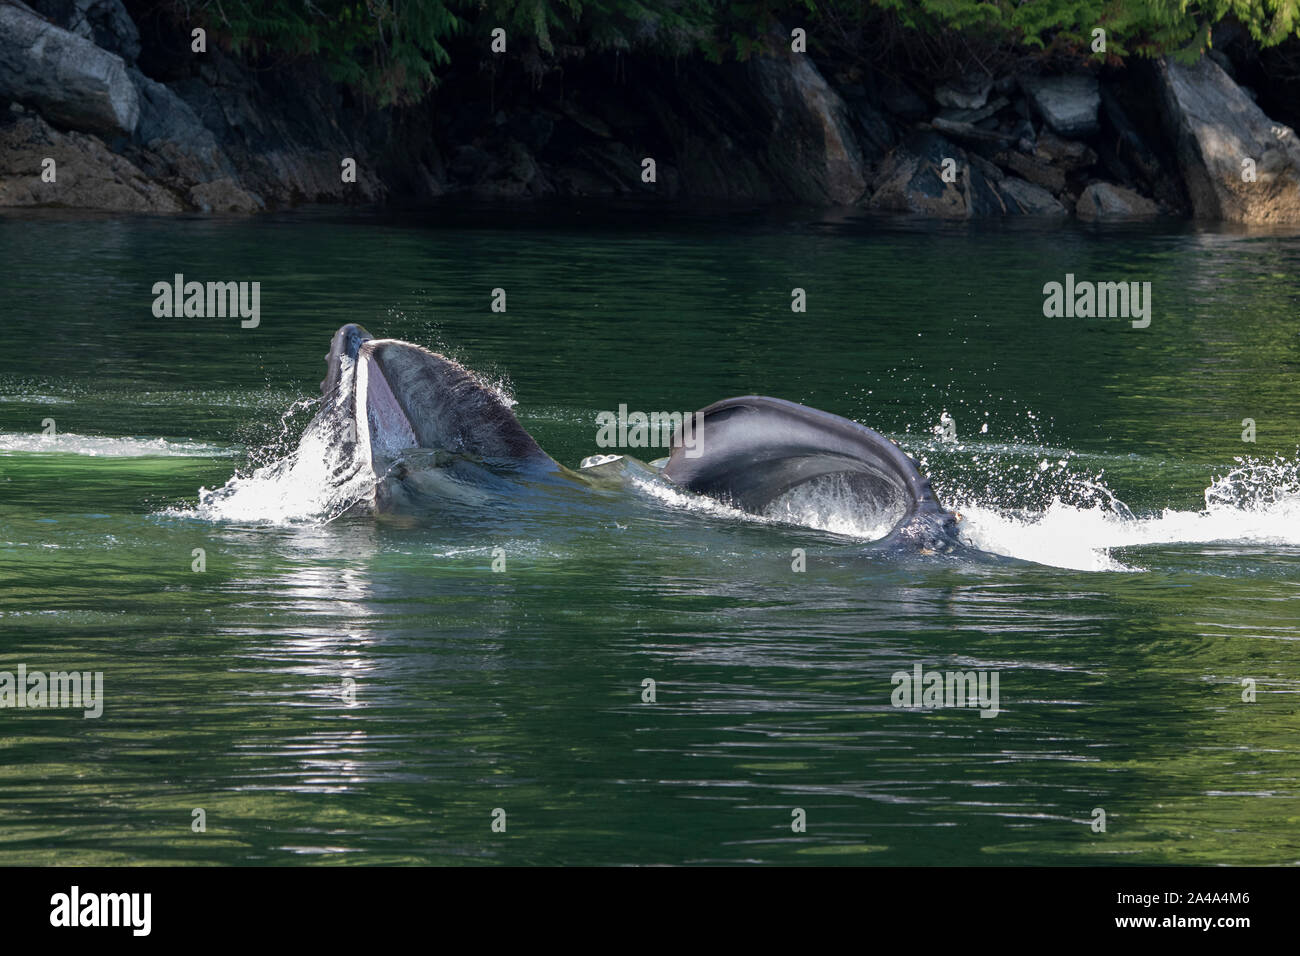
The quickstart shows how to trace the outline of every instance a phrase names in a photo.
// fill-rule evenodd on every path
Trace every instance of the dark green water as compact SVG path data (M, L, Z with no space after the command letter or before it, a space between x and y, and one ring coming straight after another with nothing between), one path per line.
M105 702L98 720L69 709L0 709L0 863L422 863L1293 864L1300 860L1300 484L1295 477L1300 428L1300 236L1196 231L1186 226L1094 230L922 225L846 218L468 211L393 220L313 213L250 220L0 216L0 669L103 671ZM886 431L924 462L943 501L961 509L970 541L1002 558L872 556L834 508L811 527L753 520L640 488L549 505L498 501L410 522L311 518L312 489L246 477L292 448L322 377L330 334L345 321L447 352L512 392L522 423L565 465L594 453L598 410L691 410L732 394L767 393L833 411ZM189 279L261 281L261 321L154 318L152 285L180 271ZM1043 318L1043 284L1078 278L1152 282L1152 322ZM1001 711L894 708L892 673L922 669L997 672ZM222 509L197 507L200 487L220 488L237 470L246 478ZM945 411L956 421L956 443L931 434ZM807 290L808 312L790 311L793 288ZM506 289L507 312L490 311L492 289ZM1257 443L1242 442L1243 418L1256 420ZM793 548L806 550L807 572L791 571ZM493 548L505 549L507 571L492 572ZM643 679L657 681L656 702L642 702ZM792 831L793 809L806 810L807 832ZM492 832L493 809L506 810L506 832Z

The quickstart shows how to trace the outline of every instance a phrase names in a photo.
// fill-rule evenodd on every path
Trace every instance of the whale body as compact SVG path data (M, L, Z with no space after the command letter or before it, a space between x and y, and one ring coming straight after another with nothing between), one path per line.
M419 512L450 496L507 497L524 486L553 483L574 487L603 485L607 467L573 472L554 461L522 426L505 400L456 361L408 342L376 338L359 325L347 323L332 338L319 412L309 425L300 448L326 448L329 481L352 489L350 513ZM893 519L885 542L925 551L950 551L957 546L956 516L944 509L915 461L883 435L863 425L823 411L767 396L746 396L717 402L698 413L698 433L689 448L679 439L657 476L679 488L760 515L790 492L835 480L871 509ZM623 456L600 456L603 465Z

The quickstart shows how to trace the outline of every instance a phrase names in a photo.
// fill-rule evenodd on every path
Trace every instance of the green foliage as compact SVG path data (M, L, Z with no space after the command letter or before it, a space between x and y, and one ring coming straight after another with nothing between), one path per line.
M443 43L463 30L464 22L443 0L199 0L204 23L235 53L278 59L308 58L321 61L334 79L362 90L383 105L416 100L435 82L434 68L451 62Z
M313 58L323 63L334 78L364 91L382 104L416 101L437 82L437 70L451 62L447 45L477 43L486 52L491 29L505 28L511 53L526 53L534 44L539 57L558 58L590 50L646 50L678 56L699 52L714 60L745 58L767 48L774 30L805 25L815 37L818 22L855 25L868 31L888 16L907 30L975 35L1026 50L1050 48L1089 53L1094 28L1105 29L1107 55L1198 55L1209 43L1209 27L1230 16L1242 24L1261 46L1270 46L1296 34L1300 23L1300 0L729 0L213 0L196 0L206 26L237 53L269 59ZM185 0L161 0L176 6Z
M1295 34L1300 23L1300 0L1083 0L871 0L872 6L893 11L904 25L916 29L992 30L1002 32L1027 47L1042 47L1054 42L1089 50L1094 28L1105 29L1108 54L1122 56L1134 53L1150 56L1172 53L1197 54L1209 44L1209 27L1230 16L1242 23L1261 46L1271 46ZM834 3L830 6L864 6Z

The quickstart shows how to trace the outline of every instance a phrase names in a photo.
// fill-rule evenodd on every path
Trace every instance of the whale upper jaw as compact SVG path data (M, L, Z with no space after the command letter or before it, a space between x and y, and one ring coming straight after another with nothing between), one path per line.
M490 489L498 473L538 472L559 469L523 428L503 398L454 361L416 345L398 340L377 339L359 325L349 323L335 332L327 358L328 370L322 385L322 408L310 427L326 448L332 481L365 490L351 508L355 513L415 510L437 497L464 497L466 484Z

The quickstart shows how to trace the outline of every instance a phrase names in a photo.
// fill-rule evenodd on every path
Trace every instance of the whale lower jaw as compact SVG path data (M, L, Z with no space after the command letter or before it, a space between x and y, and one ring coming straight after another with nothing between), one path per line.
M696 413L699 434L697 454L690 458L676 441L663 476L690 491L726 502L745 511L759 514L793 490L812 487L816 482L838 478L868 491L864 498L891 503L890 510L899 515L891 529L874 544L932 553L954 551L960 544L956 531L957 517L943 508L917 464L892 441L870 428L830 413L767 396L747 396L720 401Z

